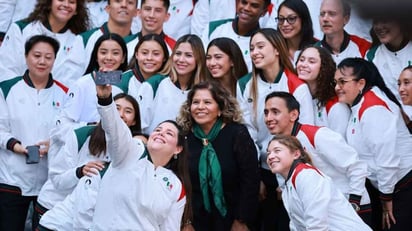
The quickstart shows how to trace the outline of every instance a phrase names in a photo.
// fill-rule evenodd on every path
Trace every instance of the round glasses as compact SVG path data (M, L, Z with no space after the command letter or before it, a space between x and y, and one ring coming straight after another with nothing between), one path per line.
M275 18L276 22L280 25L283 25L285 22L286 21L291 25L295 23L298 17L296 14L295 16L281 17L277 17Z

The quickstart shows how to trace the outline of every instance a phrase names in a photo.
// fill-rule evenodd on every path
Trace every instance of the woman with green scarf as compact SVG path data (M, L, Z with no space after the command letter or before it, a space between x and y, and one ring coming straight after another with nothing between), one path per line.
M186 101L182 107L177 121L187 133L187 137L189 148L189 167L192 186L192 202L193 220L183 221L187 226L191 225L196 231L209 230L250 230L255 221L257 209L259 184L257 151L247 129L241 122L242 118L237 101L220 85L210 82L203 82L195 85L189 93Z

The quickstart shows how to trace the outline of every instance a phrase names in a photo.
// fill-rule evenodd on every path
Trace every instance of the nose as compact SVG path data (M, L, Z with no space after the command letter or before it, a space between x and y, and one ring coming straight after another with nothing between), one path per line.
M251 50L253 49L250 49L250 54L252 58L257 54L257 52L256 47L255 49Z
M273 113L269 112L265 114L264 115L264 121L267 122L273 120Z
M211 58L210 60L210 64L213 66L216 65L216 59L215 58Z
M154 17L155 11L155 9L151 9L149 15L150 17Z
M204 101L203 103L202 101L198 103L198 109L203 109L205 106Z
M267 163L268 163L274 159L275 157L275 156L272 151L268 151L267 158Z
M118 111L121 118L123 119L124 117L124 111L121 109L118 110Z
M251 8L250 4L247 3L243 5L243 9L246 11L250 11L250 6Z
M113 56L112 53L107 53L105 57L106 59L111 60Z
M335 83L335 87L334 85L335 91L336 91L340 89L341 88L339 84Z
M405 88L404 84L400 83L398 89L399 93L400 92L404 91L404 86Z
M307 67L308 63L305 59L304 61L299 61L299 64L298 65L303 67Z
M153 58L153 54L152 53L148 53L147 58L148 60L152 60Z
M41 56L39 59L39 63L42 64L44 64L46 59L44 58L46 57Z
M179 62L183 62L184 60L184 56L183 55L179 55L177 58L178 63Z

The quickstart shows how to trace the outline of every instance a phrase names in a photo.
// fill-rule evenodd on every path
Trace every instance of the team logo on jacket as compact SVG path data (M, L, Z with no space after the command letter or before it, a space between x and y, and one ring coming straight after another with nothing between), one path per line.
M167 187L169 191L171 191L173 187L173 183L172 185L167 177L163 177L163 181L167 182L166 183L166 187Z
M71 46L64 46L63 49L66 54L68 54L72 48Z
M53 107L58 108L59 108L61 104L59 104L61 103L57 101L53 101L52 104Z

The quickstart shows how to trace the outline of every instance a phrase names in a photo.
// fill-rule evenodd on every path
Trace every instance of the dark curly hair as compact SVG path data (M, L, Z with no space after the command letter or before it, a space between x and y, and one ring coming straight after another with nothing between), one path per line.
M85 0L77 0L76 14L67 22L66 27L75 34L79 34L89 29L90 24L89 19L88 10L86 6ZM30 14L24 21L27 22L39 21L43 24L48 24L48 18L51 12L51 6L53 0L38 0L34 10Z
M186 133L192 129L193 123L195 123L190 110L195 93L199 90L208 90L218 105L221 112L221 117L224 123L236 122L241 123L242 121L242 114L237 101L229 92L219 84L213 81L205 81L194 85L188 94L187 99L180 108L180 112L177 118L177 122L183 129Z
M336 64L333 59L329 51L322 47L312 45L304 48L299 54L296 64L299 60L302 54L306 49L311 48L315 49L318 51L321 62L320 67L319 74L316 79L316 92L312 93L312 97L318 100L318 106L321 107L325 106L327 102L331 99L336 96L335 89L333 84L336 68Z

